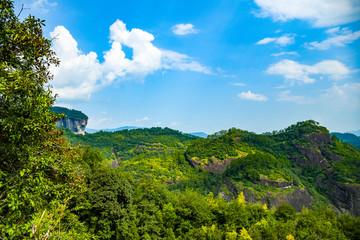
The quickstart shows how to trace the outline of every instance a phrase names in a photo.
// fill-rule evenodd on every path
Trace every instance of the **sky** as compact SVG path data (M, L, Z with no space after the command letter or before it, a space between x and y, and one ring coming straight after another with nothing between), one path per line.
M51 67L54 78L50 83L58 97L55 105L80 110L89 116L88 128L95 129L115 128L123 126L152 127L168 127L185 132L205 132L209 134L234 127L258 133L283 129L297 122L313 119L331 131L346 132L360 129L360 0L212 0L166 0L100 1L85 0L15 0L14 4L16 13L24 6L20 18L30 14L45 20L44 35L52 41L52 47L61 61L60 67Z

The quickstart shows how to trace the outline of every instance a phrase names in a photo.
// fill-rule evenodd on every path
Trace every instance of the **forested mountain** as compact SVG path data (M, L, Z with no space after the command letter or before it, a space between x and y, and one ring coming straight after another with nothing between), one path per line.
M261 135L234 128L211 135L206 138L196 138L190 135L166 128L160 128L125 130L112 133L104 132L79 136L67 132L65 136L73 144L89 145L100 150L104 158L109 160L109 165L116 166L123 171L130 172L135 179L146 177L156 181L171 184L170 189L192 187L202 193L213 192L215 196L219 194L229 201L241 192L249 199L254 202L266 203L269 207L278 206L285 201L289 202L297 211L301 211L303 207L311 208L323 205L336 207L338 211L356 215L360 215L360 203L357 197L360 193L359 185L360 181L359 169L360 159L360 151L350 144L344 143L334 136L330 136L329 131L314 121L300 122L278 132L266 133Z

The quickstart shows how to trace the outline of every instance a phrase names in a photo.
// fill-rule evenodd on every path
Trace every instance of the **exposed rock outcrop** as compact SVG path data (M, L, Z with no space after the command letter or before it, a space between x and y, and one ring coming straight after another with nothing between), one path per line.
M226 168L230 166L232 160L234 160L237 158L226 158L226 160L222 161L219 160L215 158L211 158L206 162L203 161L197 158L191 158L193 159L188 159L188 161L192 166L209 172L215 174L221 174L225 172Z
M73 133L85 135L85 130L88 120L89 119L79 119L71 118L67 118L57 122L56 125L59 127L64 127L70 129Z
M331 141L331 137L330 134L322 133L311 134L303 135L301 138L308 141L310 145L297 143L297 142L293 143L294 146L300 154L304 156L305 158L292 157L299 166L306 164L310 164L319 167L321 170L331 165L330 164L329 161L338 161L344 158L331 152L327 150L327 147Z
M278 188L284 189L289 188L293 186L293 181L287 182L289 181L280 181L282 180L277 181L273 181L264 176L261 176L260 180L254 180L252 181L256 184L259 184L264 186L268 186Z
M287 182L289 187L293 189L292 191L284 193L280 192L272 193L274 192L267 192L263 195L259 197L255 195L255 193L248 189L244 188L237 187L229 178L225 178L223 182L218 187L218 191L219 195L223 197L226 201L230 201L238 196L242 191L246 201L255 203L259 202L262 204L267 204L268 208L276 207L280 206L285 201L289 203L299 213L304 207L312 209L312 203L315 203L315 199L309 193L306 188L300 189L302 188L290 186L290 182ZM229 191L227 193L221 190L221 185Z
M316 180L320 183L328 188L329 190L326 195L332 202L334 205L340 212L350 214L356 216L360 216L360 185L338 183L334 180L332 175L331 170L325 172L326 182L321 179Z

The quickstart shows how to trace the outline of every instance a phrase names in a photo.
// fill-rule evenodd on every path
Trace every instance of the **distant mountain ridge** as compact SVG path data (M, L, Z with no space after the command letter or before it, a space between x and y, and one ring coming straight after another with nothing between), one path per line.
M334 135L344 142L350 143L351 144L358 148L360 148L360 137L355 135L355 134L350 133L346 133L332 132L331 135Z
M356 130L358 131L351 131L347 133L349 133L353 134L359 137L360 137L360 130Z
M133 126L122 126L124 127L120 127L112 129L99 129L101 130L96 129L86 128L86 132L89 133L94 133L102 131L107 132L114 132L124 130L128 130L139 129L139 127ZM186 133L197 137L204 138L205 138L209 135L203 132L192 132L190 133Z
M138 127L132 126L122 126L124 127L120 127L112 129L99 129L101 130L96 129L86 128L86 132L89 133L95 133L100 131L109 132L114 132L124 130L129 130L138 129Z
M203 138L207 138L208 134L207 134L203 132L191 132L193 133L188 133L194 136L200 137Z

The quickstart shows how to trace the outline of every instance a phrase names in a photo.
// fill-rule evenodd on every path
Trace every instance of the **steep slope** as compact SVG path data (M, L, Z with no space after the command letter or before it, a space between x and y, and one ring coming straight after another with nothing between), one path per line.
M331 137L327 129L318 125L315 121L300 122L278 132L266 133L261 135L233 128L210 136L206 139L197 139L188 148L186 152L186 159L196 168L223 176L223 180L218 187L219 193L229 199L243 191L246 196L254 201L259 201L271 205L278 206L284 199L293 205L296 210L300 211L303 206L308 207L321 204L332 204L341 212L347 212L359 217L360 201L359 195L360 173L360 151L350 144L341 142L335 137Z

